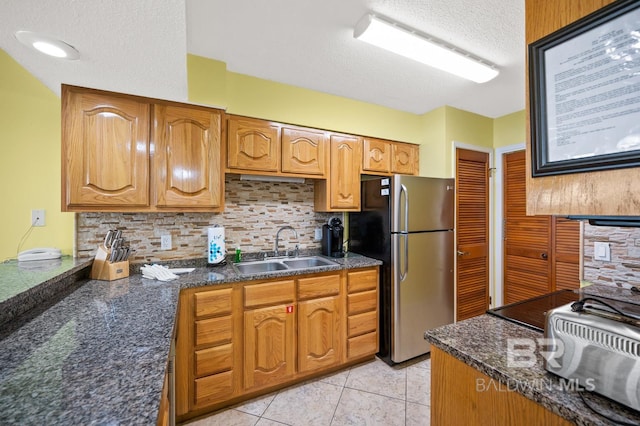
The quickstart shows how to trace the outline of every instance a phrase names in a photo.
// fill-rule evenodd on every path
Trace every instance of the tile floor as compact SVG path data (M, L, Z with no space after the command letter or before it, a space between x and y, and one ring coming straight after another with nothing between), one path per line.
M350 368L337 373L299 384L246 402L215 413L208 417L191 422L188 426L209 426L213 425L236 426L277 426L281 425L300 426L374 425L395 426L428 426L430 422L430 360L427 355L392 367L377 359Z

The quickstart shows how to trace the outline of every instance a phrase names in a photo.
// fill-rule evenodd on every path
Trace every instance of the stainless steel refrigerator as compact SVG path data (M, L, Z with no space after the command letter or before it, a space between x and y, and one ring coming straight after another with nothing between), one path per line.
M389 177L377 177L362 181L361 212L349 213L349 251L382 260L380 279L379 357L389 364L393 365L429 352L429 345L424 339L424 331L454 322L454 180L400 175Z

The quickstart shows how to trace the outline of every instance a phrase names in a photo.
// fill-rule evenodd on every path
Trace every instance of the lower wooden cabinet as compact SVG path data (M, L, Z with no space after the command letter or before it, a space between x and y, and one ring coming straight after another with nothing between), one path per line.
M347 359L356 359L367 353L378 353L378 288L379 272L376 268L352 271L348 273L347 292Z
M229 284L185 289L181 292L177 334L176 373L176 419L181 422L251 397L372 357L377 351L377 309L378 267L373 267Z
M285 381L293 377L295 372L295 315L288 311L287 305L279 305L271 307L249 310L244 312L244 338L245 343L244 362L244 388L249 389L262 387L269 384Z

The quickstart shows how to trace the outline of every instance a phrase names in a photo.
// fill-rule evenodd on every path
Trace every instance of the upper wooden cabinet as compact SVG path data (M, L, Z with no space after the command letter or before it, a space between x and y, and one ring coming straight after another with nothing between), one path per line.
M418 146L410 144L382 140L370 138L362 138L363 155L362 168L363 173L379 174L384 175L389 174L399 174L418 175Z
M393 143L391 146L391 172L393 173L411 175L417 175L419 171L419 159L418 146L404 143Z
M527 104L527 179L526 186L528 215L624 215L637 216L640 197L638 186L640 179L640 167L579 173L531 178L531 128L534 123L530 123L529 101ZM553 1L539 0L525 0L526 45L530 44L613 2L613 0L583 0L578 2L566 0Z
M62 96L62 211L107 211L128 212L173 211L221 211L224 204L224 179L222 173L221 155L222 111L218 110L115 93L63 85Z
M363 138L363 159L362 168L363 172L390 173L391 169L391 146L390 142L371 138Z
M81 90L67 86L62 87L62 211L81 211L85 209L115 208L124 207L146 208L150 205L149 188L149 133L150 103L131 98Z
M220 135L222 111L193 107L183 107L163 105L154 105L154 119L153 138L155 149L153 164L154 175L156 179L156 206L160 208L171 207L201 207L220 208L223 204L223 178L221 168L213 166L221 164L220 152L221 146Z
M361 152L362 146L360 138L355 136L332 134L330 138L330 172L327 179L315 182L314 201L315 211L360 211L360 178Z
M304 129L284 127L282 129L282 172L289 173L310 175L325 176L328 153L326 132L319 130Z
M227 171L235 173L266 174L271 175L291 175L315 178L324 178L326 174L328 157L326 131L279 124L263 120L232 116L228 116L227 161Z
M227 168L234 169L268 172L278 172L280 168L280 130L277 125L273 125L267 121L230 116L228 120Z

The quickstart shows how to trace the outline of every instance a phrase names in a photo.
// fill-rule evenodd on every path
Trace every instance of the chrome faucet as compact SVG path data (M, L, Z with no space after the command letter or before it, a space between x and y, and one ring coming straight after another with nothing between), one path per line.
M274 256L279 256L279 248L278 250L279 242L279 236L280 232L287 229L293 231L294 235L297 240L298 236L298 235L295 229L291 226L282 226L277 232L276 235L275 245Z

